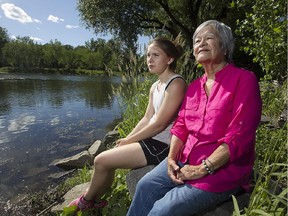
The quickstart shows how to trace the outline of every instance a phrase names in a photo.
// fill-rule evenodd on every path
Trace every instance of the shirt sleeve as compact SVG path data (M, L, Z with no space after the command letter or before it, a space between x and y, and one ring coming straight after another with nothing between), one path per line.
M171 134L176 136L177 137L184 143L185 143L189 134L189 132L185 124L185 111L186 113L185 106L186 108L185 104L187 103L187 93L186 94L179 110L178 115L178 116L174 122L173 126L170 132L171 132ZM190 90L186 91L188 92Z
M256 130L260 121L261 117L262 102L261 102L259 86L257 79L253 73L248 73L249 75L244 77L238 84L237 91L235 94L234 98L232 116L232 120L229 125L227 129L224 137L218 140L219 144L225 143L229 145L230 159L231 162L235 161L242 157L250 155L254 155Z

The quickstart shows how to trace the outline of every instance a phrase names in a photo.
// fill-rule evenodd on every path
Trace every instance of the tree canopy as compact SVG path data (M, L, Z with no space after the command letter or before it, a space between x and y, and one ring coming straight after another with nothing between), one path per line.
M223 22L231 27L236 39L236 51L234 55L238 65L243 67L248 66L248 68L257 70L258 77L268 73L272 74L272 78L276 79L280 77L285 78L287 64L285 60L287 53L286 49L287 45L287 38L286 34L287 22L286 7L285 0L205 0L117 0L113 1L99 0L78 0L77 6L82 20L86 27L92 29L98 34L105 34L110 33L120 39L131 47L135 44L139 35L148 35L153 37L161 35L165 35L173 39L180 35L185 39L185 46L186 50L192 49L192 37L194 32L198 25L207 20L214 19ZM192 59L192 55L190 55L190 60Z
M193 32L194 32L196 27L205 20L210 19L214 19L221 20L227 16L229 5L226 0L183 0L179 1L175 0L118 0L114 1L98 0L78 0L78 9L83 23L89 28L93 29L97 33L111 33L120 37L121 39L129 44L135 44L139 35L151 35L168 34L175 38L181 33L191 45Z
M51 40L50 42L43 45L35 43L34 41L28 37L18 37L4 44L1 51L2 59L1 57L2 65L10 67L14 70L28 71L40 69L54 69L63 70L67 72L71 72L76 69L97 70L109 72L107 70L118 70L119 62L118 58L123 55L120 41L112 39L107 41L101 39L86 41L86 45L74 47L70 45L64 45L57 40Z
M287 77L287 17L286 13L287 9L287 3L283 0L258 0L253 2L252 11L246 10L246 18L238 22L238 28L236 32L241 38L243 41L243 45L241 48L247 53L252 56L254 56L253 61L258 62L265 73L266 78L270 79L285 80ZM239 9L241 7L245 8L247 4L251 0L239 0L237 1Z
M199 70L192 54L192 36L198 25L207 20L213 19L223 22L232 28L236 41L234 60L236 65L254 71L259 78L263 77L271 79L283 80L287 79L287 6L284 0L169 0L117 0L113 1L99 0L78 0L77 5L82 21L86 27L91 29L98 34L112 34L114 38L108 41L100 39L87 41L85 46L75 47L68 45L63 45L56 40L44 45L35 44L29 37L18 38L14 40L9 39L6 29L0 27L0 65L9 67L36 68L42 67L55 68L78 68L108 70L117 70L121 67L128 68L130 64L144 57L137 55L137 41L139 34L153 37L162 36L178 40L186 52L181 61L181 73L190 80L191 71L195 72ZM144 69L137 69L137 74ZM131 54L136 55L135 59Z

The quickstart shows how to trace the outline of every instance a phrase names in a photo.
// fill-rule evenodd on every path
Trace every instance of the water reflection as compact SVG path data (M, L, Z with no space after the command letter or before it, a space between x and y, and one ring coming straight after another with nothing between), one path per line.
M51 173L61 171L54 167L47 166L56 159L66 157L76 153L97 139L102 139L106 132L110 129L109 125L114 125L117 120L121 117L117 99L113 96L112 87L116 87L120 82L120 78L115 77L83 76L56 76L14 75L0 74L0 176L1 180L0 187L1 193L0 198L5 199L13 196L18 192L32 191L44 186L51 184L51 179L47 178Z

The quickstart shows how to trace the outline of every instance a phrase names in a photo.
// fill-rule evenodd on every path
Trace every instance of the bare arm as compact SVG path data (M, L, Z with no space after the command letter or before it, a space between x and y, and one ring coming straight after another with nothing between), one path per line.
M172 135L171 141L170 148L168 156L168 174L174 183L178 184L182 184L184 183L176 174L180 172L180 168L178 164L177 165L177 161L183 145L183 143L179 138L174 135Z
M186 84L184 80L180 79L176 79L170 84L168 89L165 92L165 96L160 109L157 115L157 117L153 123L149 124L148 123L151 117L147 115L147 117L145 120L146 125L140 129L140 126L138 127L139 131L133 130L133 133L130 133L129 136L123 139L122 140L120 145L125 144L136 142L147 138L152 137L164 130L168 126L171 121L173 121L178 112L181 103L185 93L186 89ZM154 109L152 103L152 96L150 92L149 106L147 107L148 110L150 105L152 106L153 112L153 114L148 111L145 113L149 113L153 115L154 113Z

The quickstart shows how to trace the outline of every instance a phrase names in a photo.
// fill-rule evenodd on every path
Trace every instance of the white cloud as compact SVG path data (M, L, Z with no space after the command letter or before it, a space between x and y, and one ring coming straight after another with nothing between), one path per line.
M12 19L18 21L22 23L30 23L34 21L24 10L19 7L18 7L13 4L9 3L5 3L1 5L1 7L4 12L4 14L7 18Z
M49 15L47 19L49 21L56 22L54 23L59 23L61 20L63 23L64 19L56 17L57 16Z
M44 40L40 38L29 36L29 39L33 40L35 42L43 42ZM10 38L12 40L17 40L18 37L14 36L16 35L11 35Z
M34 22L39 23L43 24L42 23L40 20L36 19L34 19Z
M35 37L30 37L32 36L28 37L35 42L40 42L45 41L43 39Z
M66 27L67 29L78 28L79 26L66 25Z

